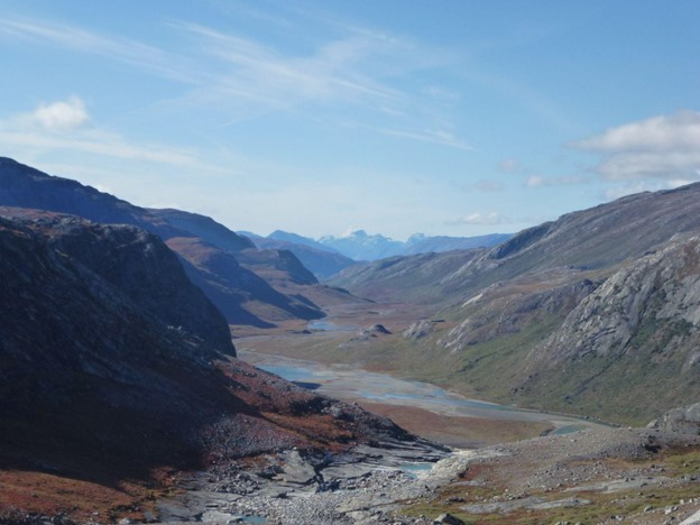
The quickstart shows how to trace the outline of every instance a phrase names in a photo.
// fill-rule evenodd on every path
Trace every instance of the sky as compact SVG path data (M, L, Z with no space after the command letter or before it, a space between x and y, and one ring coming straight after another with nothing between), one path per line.
M231 228L266 235L277 228L316 238L360 229L402 240L413 234L465 236L513 232L632 193L670 188L700 180L700 2L693 0L189 0L109 1L0 0L0 154L54 175L75 179L144 207L172 207L208 215Z

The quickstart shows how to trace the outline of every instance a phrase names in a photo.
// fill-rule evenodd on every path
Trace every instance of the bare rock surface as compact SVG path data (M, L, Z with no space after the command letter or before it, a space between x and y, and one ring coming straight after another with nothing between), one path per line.
M253 469L231 465L225 468L191 476L181 486L188 491L176 500L164 500L159 503L160 519L165 522L202 521L211 523L234 522L238 519L256 519L266 523L301 523L330 524L375 523L386 519L395 511L401 508L401 501L411 498L418 498L429 493L452 477L459 454L450 454L426 443L404 444L385 444L378 446L361 445L351 451L335 455L309 455L293 450L267 456Z
M665 451L700 447L700 437L651 429L611 428L584 431L569 435L551 436L476 450L458 450L446 455L418 446L389 449L364 446L333 458L304 457L292 451L271 459L266 471L278 473L273 476L238 472L233 483L223 475L202 475L191 482L197 490L188 492L190 519L226 518L231 522L244 517L266 523L360 524L365 523L429 524L441 516L412 515L405 510L413 505L442 501L447 514L460 521L459 513L469 516L501 516L501 523L520 522L518 516L529 515L531 522L547 523L547 513L580 509L583 513L600 504L601 497L614 508L635 510L621 510L610 518L614 521L645 524L694 523L693 516L700 511L700 498L679 499L669 506L660 494L698 488L697 476L679 476L665 469L661 457ZM162 505L163 518L186 518L188 512L176 511L172 501ZM300 483L313 469L317 476ZM454 497L461 490L465 496Z

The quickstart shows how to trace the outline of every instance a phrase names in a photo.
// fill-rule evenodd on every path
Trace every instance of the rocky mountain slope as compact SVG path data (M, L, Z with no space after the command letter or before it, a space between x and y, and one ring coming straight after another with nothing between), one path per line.
M101 225L49 213L33 221L0 219L0 456L0 522L23 523L29 512L52 515L68 514L79 521L110 522L128 516L144 519L145 512L158 512L153 505L154 493L182 469L213 467L226 470L242 458L274 453L294 447L303 454L341 452L358 443L412 443L414 438L386 420L363 412L359 408L328 400L236 360L225 320L188 280L175 257L156 236L128 225Z
M348 257L322 246L319 248L313 245L315 241L298 236L292 234L273 236L278 232L274 232L266 238L260 237L254 237L252 240L259 249L269 249L269 248L286 250L294 254L304 266L310 270L318 279L326 279L346 268L357 263ZM301 240L297 242L285 239L293 239L299 237Z
M387 342L374 352L390 352L393 367L408 373L500 401L599 416L619 421L641 423L668 408L694 401L699 394L693 378L697 325L694 283L700 272L695 262L696 240L688 237L700 233L700 183L672 190L634 195L587 210L568 214L555 221L523 231L496 248L388 259L345 270L330 282L362 296L377 300L434 303L440 323L424 322L418 338L408 333L405 340ZM390 351L392 343L401 346L401 353Z
M329 284L350 290L356 295L377 301L388 302L402 301L435 304L444 303L452 298L452 289L443 285L442 281L455 275L472 261L477 260L487 252L485 248L452 252L420 254L406 257L396 256L347 268L328 280Z
M544 395L563 408L571 403L580 407L595 406L601 394L613 397L618 417L646 416L650 410L657 412L700 398L700 385L697 380L700 363L700 237L694 236L689 239L673 239L663 249L630 262L611 276L572 310L558 329L531 351L523 381L519 386L522 395ZM645 407L639 407L639 400L644 400ZM549 380L553 376L557 377L556 382Z
M158 210L141 208L71 180L51 176L7 158L0 158L0 206L37 209L76 215L96 222L135 225L154 233L169 243L182 259L191 276L223 313L231 324L251 324L257 326L267 326L277 321L291 318L314 319L324 316L318 307L308 302L287 296L271 287L255 273L255 266L244 267L234 262L237 252L256 248L250 240L238 235L208 217L172 209ZM209 266L204 272L196 262L205 256L196 254L198 247L202 247L209 259L214 251L218 261L226 260L232 264ZM282 259L289 259L290 255L280 256L273 251L268 251L264 267ZM250 310L264 311L267 317L261 318ZM177 251L179 246L187 246L187 250Z
M465 253L463 264L458 263L459 254L447 253L431 258L429 267L424 266L420 255L393 263L378 261L366 266L352 267L333 278L332 283L373 298L373 288L381 289L385 297L389 291L398 300L407 292L404 280L415 278L433 283L434 297L459 299L466 298L473 292L491 284L527 274L568 267L577 271L592 271L610 268L630 257L637 257L672 238L676 233L691 232L700 229L700 217L697 213L700 184L694 184L677 189L652 193L648 192L630 196L586 210L570 213L558 219L523 231L496 247ZM395 271L385 271L390 264Z
M191 334L213 349L225 354L235 355L231 342L230 332L222 315L198 288L191 284L175 254L157 237L137 227L122 225L105 225L94 223L72 216L46 212L33 211L31 220L26 219L18 222L39 235L48 246L80 264L111 284L120 288L141 309L154 316L167 326L175 328L182 334ZM19 215L26 210L15 210L15 214Z

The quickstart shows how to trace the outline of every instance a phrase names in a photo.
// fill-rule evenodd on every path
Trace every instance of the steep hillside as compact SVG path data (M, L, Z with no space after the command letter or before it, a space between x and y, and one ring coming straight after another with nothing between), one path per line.
M271 286L269 282L247 268L242 267L233 255L195 237L173 237L165 243L180 256L186 273L195 284L200 287L221 311L227 319L236 319L238 324L246 324L258 327L272 327L272 323L292 318L315 319L323 316L315 304L303 301L279 292ZM280 279L285 280L290 276L284 271ZM263 254L263 260L268 259L269 255Z
M377 261L366 266L349 269L331 279L332 284L346 288L352 292L374 298L374 289L381 290L382 296L400 300L412 292L405 285L411 278L421 282L427 279L432 283L432 292L428 291L428 296L458 301L489 285L535 271L539 272L564 267L594 271L610 268L630 257L637 257L672 238L675 234L700 229L700 182L673 190L633 195L586 210L567 214L556 220L522 231L507 241L489 250L462 251L463 263L457 267L460 254L450 252L430 258L430 269L423 268L421 255L404 260Z
M308 285L318 284L318 280L300 261L290 250L268 249L250 249L242 251L238 255L238 260L245 266L249 268L256 268L257 272L268 280L274 279L275 280L290 281L295 284Z
M359 296L373 300L386 302L403 301L433 304L442 304L451 299L453 289L443 286L442 282L455 274L473 261L480 259L486 253L484 249L464 250L438 254L434 253L422 254L404 257L398 256L349 267L328 280L329 284L347 289Z
M25 220L20 223L42 237L48 245L82 265L109 283L120 288L138 307L154 316L166 325L197 338L210 347L225 354L235 355L231 342L230 332L222 315L200 290L191 283L174 253L156 236L136 227L124 225L101 225L71 216L40 212L33 212L33 220Z
M700 233L700 183L672 190L634 195L525 230L496 248L389 259L345 270L331 281L356 294L378 300L434 303L439 324L426 319L403 337L375 344L373 350L358 351L358 361L373 353L387 357L373 359L406 374L446 384L478 396L509 403L595 415L623 422L642 423L667 409L693 401L699 393L692 374L695 357L694 282L700 273L695 264L695 241L681 241L688 236Z
M195 306L186 303L195 299L201 308L211 311L211 304L188 282L170 251L154 236L129 226L102 226L63 217L48 217L35 223L0 220L0 464L3 488L0 492L0 522L23 523L27 512L52 515L66 514L81 521L115 522L125 515L143 520L145 511L153 512L154 492L181 469L204 468L215 463L221 468L239 458L297 447L301 451L341 451L356 443L389 439L409 441L413 438L388 421L316 395L231 358L233 347L216 339L228 327L221 316L191 321L187 328L171 325L172 317ZM160 286L178 286L181 290L159 290Z
M700 396L698 369L700 365L700 237L694 236L687 240L675 240L661 250L633 261L614 274L573 309L560 327L543 342L531 351L522 381L517 387L517 395L528 399L535 393L550 400L549 404L565 409L571 405L578 411L604 404L608 412L621 420L635 420L696 399Z
M195 235L206 242L229 252L234 253L255 247L254 243L249 239L243 236L237 234L215 221L209 217L193 213L172 209L168 209L156 210L152 209L148 211L152 216L164 219L169 224Z
M271 237L276 231L267 238L260 237L254 238L255 245L260 249L268 249L273 248L286 250L294 254L304 266L309 270L319 279L326 279L336 274L342 270L357 263L353 260L325 247L322 249L312 246L305 242L295 242ZM285 236L281 236L287 239L298 237L305 240L305 238L291 234ZM310 243L317 244L312 239Z
M636 194L586 210L568 214L553 222L544 224L521 233L492 251L489 258L500 261L508 261L520 271L570 265L585 269L605 268L622 261L629 257L637 257L657 245L667 241L676 234L700 229L700 217L697 213L700 193L700 182L672 190Z
M179 239L191 239L187 242L170 242L170 247L176 251L178 246L187 244L189 257L196 246L207 246L207 252L214 250L221 252L220 259L226 254L230 255L227 260L232 261L240 251L255 248L251 240L236 234L208 217L177 210L154 210L142 208L74 181L51 176L7 158L0 158L0 205L8 207L29 208L72 214L97 222L136 225L158 235L162 240ZM256 279L249 275L251 271L235 263L216 276L218 293L209 296L231 324L252 324L256 326L266 326L278 318L277 313L286 318L300 316L304 319L314 319L322 316L320 309L308 304L303 308L292 306L297 301L284 297L282 293L273 294ZM260 320L248 307L245 301L229 301L231 297L243 297L258 310L261 303L270 305L262 310L273 312L273 318ZM279 258L274 255L262 265L264 269ZM198 283L209 280L209 275L196 276ZM199 271L195 265L190 270L191 277ZM212 288L207 286L204 293L210 293ZM179 253L183 260L188 260L184 255ZM261 290L265 292L262 296L257 293ZM251 282L251 288L245 287Z

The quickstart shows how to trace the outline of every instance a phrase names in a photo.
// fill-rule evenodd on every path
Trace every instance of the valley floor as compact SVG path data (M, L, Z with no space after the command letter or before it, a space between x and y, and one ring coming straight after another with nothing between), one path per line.
M565 415L523 410L473 399L468 385L463 385L459 392L443 390L438 386L401 378L417 372L408 369L406 364L382 358L381 344L392 346L401 339L401 333L418 319L428 318L433 309L418 305L400 304L374 304L360 303L337 305L327 308L328 318L310 323L292 322L271 330L234 329L235 342L239 355L244 361L282 376L286 379L308 384L324 395L356 403L373 412L387 416L408 430L422 437L458 448L472 448L529 438L552 433L573 431L598 426L595 421ZM383 326L392 333L374 335L370 327Z
M280 356L255 352L256 337L238 341L239 358L255 366L278 374L287 379L312 388L318 393L344 401L355 402L366 409L389 417L406 429L424 438L458 448L474 448L552 433L567 433L589 428L596 428L602 425L587 420L543 412L521 410L467 398L426 383L401 379L385 374L366 371L351 365L340 365L332 366Z
M408 523L425 524L446 513L467 523L591 523L682 524L700 523L700 436L662 432L655 429L616 428L566 416L517 410L477 403L469 409L461 405L470 400L455 393L437 393L428 385L376 373L381 367L375 362L363 362L364 353L352 354L352 349L361 346L368 327L379 322L397 332L406 328L410 319L417 319L415 307L400 305L373 305L371 312L337 308L321 327L288 325L272 333L242 334L235 342L243 360L283 374L296 369L288 378L328 395L357 403L367 409L388 416L417 435L456 447L455 451L429 469L423 468L409 475L389 457L376 460L374 468L356 478L337 482L336 491L275 495L264 494L229 504L228 508L266 515L270 523ZM342 343L354 338L354 345L346 348L340 364L331 365L342 353ZM445 395L449 398L444 404L434 400ZM330 470L324 480L334 480Z

